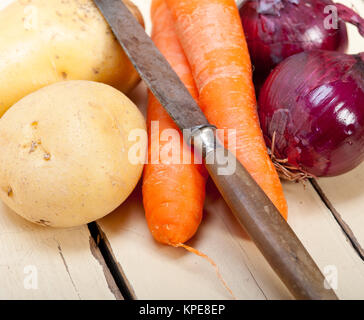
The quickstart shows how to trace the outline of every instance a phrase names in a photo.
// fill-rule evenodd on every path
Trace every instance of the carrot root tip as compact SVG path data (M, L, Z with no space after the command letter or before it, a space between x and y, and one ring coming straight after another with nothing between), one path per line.
M227 290L234 300L236 300L237 299L232 291L223 278L223 276L221 274L217 265L210 257L194 248L181 243L179 244L173 244L173 246L179 248L177 247L183 248L189 252L190 252L200 257L201 257L210 263L213 267L214 268L217 275L217 276L224 287Z

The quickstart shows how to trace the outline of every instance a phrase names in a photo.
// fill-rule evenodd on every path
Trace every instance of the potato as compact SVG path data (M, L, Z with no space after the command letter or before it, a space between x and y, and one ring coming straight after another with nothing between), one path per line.
M138 109L124 94L110 86L96 82L84 81L66 81L47 86L25 97L9 109L0 120L0 198L13 210L28 220L43 225L58 227L69 227L88 223L104 216L119 206L128 196L135 187L141 175L146 152L147 138L144 118ZM137 164L129 160L128 153L133 149L138 150L141 161ZM129 139L129 133L135 133L134 129L143 134L136 140Z
M0 12L0 117L13 104L28 94L52 83L67 80L90 80L106 83L126 93L134 87L139 80L137 73L109 28L104 18L91 0L18 0L8 6ZM128 0L123 0L142 24L144 20L137 8Z

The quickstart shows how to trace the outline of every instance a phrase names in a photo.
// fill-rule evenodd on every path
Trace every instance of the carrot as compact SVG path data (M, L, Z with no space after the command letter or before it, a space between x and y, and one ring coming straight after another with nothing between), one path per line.
M284 217L287 218L287 205L279 178L272 162L269 157L258 120L256 99L252 79L252 69L248 49L238 11L234 0L166 0L175 22L177 34L191 67L194 78L199 91L199 101L208 120L219 129L236 129L235 133L229 134L229 138L236 138L236 147L232 151L264 191ZM228 137L226 133L223 138L227 148Z
M143 201L148 225L155 239L162 243L186 250L201 257L211 264L222 284L232 297L236 298L233 293L221 275L215 262L205 254L185 244L196 232L201 221L205 196L205 186L207 175L206 168L202 165L194 164L194 156L189 147L183 142L181 133L175 124L153 95L149 92L147 120L149 134L148 163L145 167L143 179ZM156 45L164 55L181 79L195 100L198 100L198 92L188 62L180 45L174 27L174 22L164 0L153 0L151 9L153 26L152 38ZM173 129L179 133L179 143L177 147L181 149L180 162L184 159L192 159L188 164L163 163L165 156L162 150L169 143L161 140L160 134L153 136L151 131L152 121L159 121L160 133L166 129ZM154 151L159 151L159 164L152 164ZM159 144L158 150L153 150L153 143Z
M183 244L194 235L201 221L205 196L205 185L207 176L204 166L195 164L191 155L191 149L183 142L182 135L173 121L154 96L149 91L147 118L149 139L148 162L144 169L143 184L143 200L148 226L155 239L163 244L176 245ZM190 68L179 43L174 29L173 20L167 7L163 0L154 0L152 4L152 20L153 24L152 39L179 76L193 97L197 100L198 94ZM178 147L181 151L180 164L168 163L167 156L163 153L163 149L168 146L169 142L163 141L160 136L165 129L174 129L179 135ZM159 134L151 136L151 121L159 121ZM153 164L153 154L158 153L158 149L153 151L151 147L159 145L159 163ZM192 158L189 164L183 164L182 159Z

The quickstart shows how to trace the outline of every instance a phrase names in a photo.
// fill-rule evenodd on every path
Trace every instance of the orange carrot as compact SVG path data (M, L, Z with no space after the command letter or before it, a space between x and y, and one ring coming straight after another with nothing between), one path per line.
M163 244L178 245L186 242L194 235L201 221L205 196L206 171L203 165L194 165L193 156L190 164L183 164L182 159L191 158L191 150L183 141L181 132L154 96L149 92L148 111L147 117L149 140L148 163L145 167L143 181L143 201L149 228L155 239ZM153 0L152 5L152 16L153 26L152 39L179 76L193 97L197 100L198 94L190 68L179 43L174 29L173 20L167 7L163 0ZM161 140L161 135L164 129L175 129L179 136L178 147L181 151L180 158L181 164L167 163L168 158L162 151L170 142ZM159 121L159 134L151 135L151 121ZM159 164L152 164L154 154L159 152ZM152 150L152 148L159 144L159 150Z
M199 101L208 120L219 129L235 129L237 133L228 135L236 139L236 148L231 150L269 197L284 217L287 218L287 205L278 175L269 157L258 120L256 99L252 79L251 63L245 38L237 7L234 0L165 0L172 14L179 39L191 67L199 92ZM227 148L227 135L225 135L225 145Z

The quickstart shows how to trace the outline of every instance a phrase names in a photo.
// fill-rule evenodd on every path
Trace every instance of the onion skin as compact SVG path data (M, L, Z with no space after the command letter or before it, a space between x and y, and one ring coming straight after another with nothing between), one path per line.
M315 49L329 50L341 52L345 52L348 46L348 42L347 29L344 22L339 20L337 30L333 29L325 29L324 22L328 15L323 11L327 5L335 5L331 0L277 0L273 1L276 5L272 8L267 8L268 0L248 0L240 10L240 13L249 49L250 55L256 72L265 78L275 66L286 58L294 54Z
M267 145L272 148L272 140L275 133L274 146L274 156L278 159L287 159L289 165L315 176L335 176L349 171L361 163L364 158L364 53L356 55L348 55L335 52L317 50L310 52L305 52L292 56L277 66L268 78L260 92L259 101L259 115L263 132Z

